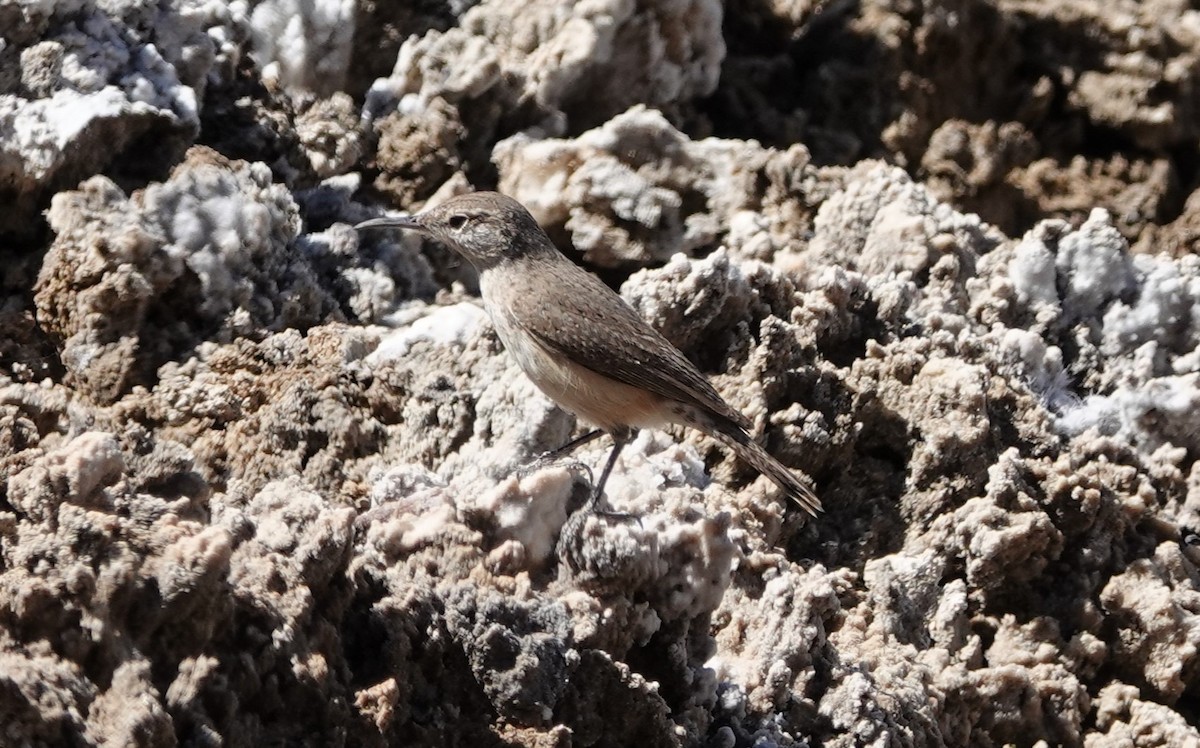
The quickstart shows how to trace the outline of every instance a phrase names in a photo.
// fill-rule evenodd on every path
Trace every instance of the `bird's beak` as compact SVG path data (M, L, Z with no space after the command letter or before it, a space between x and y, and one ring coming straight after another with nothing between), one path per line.
M425 231L425 227L417 221L415 216L404 216L402 217L386 217L368 220L357 224L353 227L357 230L381 228L395 228L421 231Z

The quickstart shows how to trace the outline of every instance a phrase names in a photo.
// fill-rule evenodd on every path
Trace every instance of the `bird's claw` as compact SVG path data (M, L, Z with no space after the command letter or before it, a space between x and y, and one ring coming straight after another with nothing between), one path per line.
M640 529L642 527L641 518L635 514L614 511L606 508L602 508L603 498L598 492L591 497L585 511L593 515L609 521L623 522L636 521Z
M589 484L595 482L592 470L587 464L577 459L558 456L548 451L516 469L515 474L520 481L542 469L557 464L563 464L569 471L586 474Z

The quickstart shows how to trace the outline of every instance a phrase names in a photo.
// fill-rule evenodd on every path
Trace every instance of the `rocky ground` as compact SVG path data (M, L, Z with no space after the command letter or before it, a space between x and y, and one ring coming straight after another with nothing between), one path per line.
M1200 15L1185 1L658 0L379 2L66 0L0 5L0 746L17 746L909 746L1189 746L1200 742ZM827 511L813 520L697 432L642 432L609 482L609 503L640 521L576 513L608 443L581 450L578 462L520 470L580 428L536 391L501 348L478 301L472 268L440 247L389 231L357 236L350 225L390 210L414 210L471 189L500 189L525 203L567 254L598 273L698 364L780 460L812 476Z

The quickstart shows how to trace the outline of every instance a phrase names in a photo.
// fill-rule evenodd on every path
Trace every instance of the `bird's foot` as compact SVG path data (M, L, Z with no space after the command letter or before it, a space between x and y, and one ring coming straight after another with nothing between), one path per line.
M576 473L586 475L589 484L594 482L593 472L590 466L578 459L562 457L551 452L547 452L535 458L524 465L520 466L514 471L518 480L523 480L538 471L556 464L561 464L569 470Z
M518 472L522 477L542 468L547 467L557 462L559 458L554 451L547 451L536 456L520 467L518 468Z
M642 525L640 517L634 514L614 511L609 508L604 500L601 492L595 492L584 509L586 513L596 516L608 521L619 522L627 522L634 521L641 527Z

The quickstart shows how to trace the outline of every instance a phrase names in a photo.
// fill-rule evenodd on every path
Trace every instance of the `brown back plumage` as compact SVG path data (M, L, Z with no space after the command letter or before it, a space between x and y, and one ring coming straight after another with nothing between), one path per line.
M700 409L739 428L749 428L748 420L724 401L706 378L680 351L636 313L625 301L593 275L575 266L564 257L562 262L539 263L539 272L553 279L553 287L571 290L548 299L544 296L523 295L512 298L513 314L540 343L580 365L621 382ZM553 314L547 314L546 305L554 305Z

